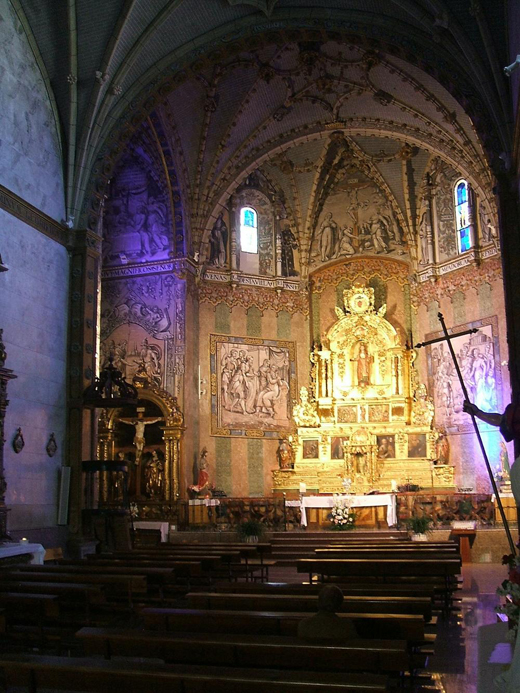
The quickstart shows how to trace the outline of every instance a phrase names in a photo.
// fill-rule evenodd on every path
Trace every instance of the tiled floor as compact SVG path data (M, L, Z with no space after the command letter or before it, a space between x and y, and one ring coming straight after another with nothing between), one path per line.
M477 693L478 665L478 631L480 626L497 623L496 610L499 599L496 595L496 589L506 576L505 568L498 564L471 564L463 569L463 588L459 594L460 606L446 622L439 617L435 653L430 659L428 671L433 674L434 680L420 690L436 690L445 693ZM291 568L274 568L270 576L270 581L299 582L301 578ZM479 690L478 693L496 693L492 688L488 691Z

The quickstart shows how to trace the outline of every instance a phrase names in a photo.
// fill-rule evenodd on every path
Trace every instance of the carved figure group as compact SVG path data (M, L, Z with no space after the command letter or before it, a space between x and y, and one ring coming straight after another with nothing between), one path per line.
M264 358L259 366L255 367L255 357L242 349L232 348L222 353L221 362L221 405L231 413L235 412L245 415L253 414L275 418L276 414L275 408L281 402L283 395L290 389L286 377L281 369L288 369L288 363L285 358L279 366L270 362L269 358Z

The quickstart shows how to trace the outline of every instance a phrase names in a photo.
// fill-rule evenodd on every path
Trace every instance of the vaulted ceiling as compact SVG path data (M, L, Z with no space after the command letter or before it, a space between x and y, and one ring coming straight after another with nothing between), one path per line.
M505 0L488 3L472 0L277 0L71 0L12 0L40 63L56 111L66 163L69 214L79 223L94 226L104 189L119 158L146 123L158 122L157 146L173 160L187 227L195 250L224 202L249 172L257 168L282 192L300 231L302 248L308 246L331 174L347 163L358 165L386 190L409 229L414 225L407 200L412 182L418 190L431 154L437 154L467 177L483 197L489 194L500 153L510 150L510 97L502 66L509 62L505 37ZM412 163L413 181L403 173L407 161Z

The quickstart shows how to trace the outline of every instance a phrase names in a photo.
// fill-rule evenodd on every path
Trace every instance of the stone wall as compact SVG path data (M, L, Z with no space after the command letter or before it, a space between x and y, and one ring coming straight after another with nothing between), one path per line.
M56 527L58 476L59 467L66 462L63 457L66 416L66 364L69 260L66 248L4 211L0 211L0 253L10 271L0 274L0 315L8 357L6 366L14 370L18 378L10 383L5 433L5 464L8 487L6 501L11 508L9 526L16 537L21 531L32 540L44 538L48 545L60 542L61 530ZM8 0L0 0L0 21L2 26L0 46L0 88L2 95L2 112L0 116L0 181L7 188L58 222L65 216L61 153L54 115L44 81L21 26ZM20 454L15 454L11 445L16 430L21 427L26 445ZM59 450L52 459L47 455L46 446L51 433L55 434Z

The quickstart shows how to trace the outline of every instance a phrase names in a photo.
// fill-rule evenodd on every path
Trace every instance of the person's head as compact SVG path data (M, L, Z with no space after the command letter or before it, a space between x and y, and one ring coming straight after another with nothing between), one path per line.
M336 584L326 584L320 591L318 597L318 610L333 613L337 612L341 607L343 603L343 592Z

